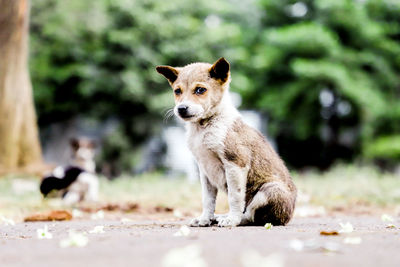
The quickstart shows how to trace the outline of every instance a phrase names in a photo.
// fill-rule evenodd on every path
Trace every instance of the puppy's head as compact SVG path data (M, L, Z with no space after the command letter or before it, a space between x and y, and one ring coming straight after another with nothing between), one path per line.
M91 160L94 158L96 145L94 141L87 138L71 138L70 143L72 151L72 156L74 159L83 160Z
M184 67L156 66L156 70L168 80L173 90L175 97L175 106L174 111L175 115L185 121L196 122L211 117L217 112L217 108L229 86L230 80L230 68L229 63L223 58L221 58L213 64L203 63L196 63L190 64Z

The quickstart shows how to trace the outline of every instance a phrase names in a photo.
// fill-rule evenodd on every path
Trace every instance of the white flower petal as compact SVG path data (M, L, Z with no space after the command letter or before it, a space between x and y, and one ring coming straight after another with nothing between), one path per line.
M352 245L360 244L362 241L361 237L347 237L342 241L346 244L354 244Z
M99 225L101 226L96 226L90 231L89 232L89 233L94 234L96 234L105 233L104 228L104 226Z
M383 222L394 222L393 216L392 218L390 215L386 214L382 214L381 219Z
M77 209L73 209L72 212L73 217L76 218L82 218L83 216L83 212Z
M0 219L3 223L3 224L7 226L8 225L14 226L15 224L15 222L11 219L7 218L2 215L0 215Z
M339 231L339 233L350 233L354 231L354 229L351 223L349 222L345 223L340 223L338 224L342 227L341 228Z
M334 242L327 242L325 243L320 247L324 250L322 251L329 252L338 252L340 249L340 245L338 243Z
M188 226L184 225L180 227L179 232L178 230L175 234L174 232L174 236L178 237L183 236L189 236L191 232L190 228Z
M132 222L132 220L128 218L123 218L122 217L121 222L124 223Z
M298 239L294 239L290 241L289 246L292 249L296 251L301 251L303 250L305 246L304 242Z
M70 232L69 230L69 234L68 238L61 240L59 244L61 248L70 247L83 247L87 245L89 240L87 236L86 236L82 233L74 232L76 231L71 230Z
M97 220L104 219L104 212L103 210L99 210L99 211L91 215L91 219L93 220Z
M52 239L53 237L52 232L51 234L48 230L48 226L46 225L45 224L43 229L37 229L37 238L40 239Z
M176 217L180 218L184 216L182 212L179 210L176 209L173 211L173 215Z
M273 225L270 223L266 223L264 226L264 228L268 230L273 228Z

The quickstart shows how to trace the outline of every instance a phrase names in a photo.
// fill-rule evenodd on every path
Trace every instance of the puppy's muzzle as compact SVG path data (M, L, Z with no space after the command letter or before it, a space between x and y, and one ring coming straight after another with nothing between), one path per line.
M188 111L189 107L186 105L181 105L177 107L177 110L180 117L185 118L189 118L193 116L191 115L190 115Z

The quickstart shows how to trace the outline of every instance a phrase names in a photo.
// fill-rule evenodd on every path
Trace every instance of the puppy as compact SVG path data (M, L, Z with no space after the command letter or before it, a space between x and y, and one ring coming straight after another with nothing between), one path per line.
M72 155L71 157L70 164L74 166L78 166L88 172L95 173L95 164L94 160L96 145L94 141L87 138L71 138L70 143L72 151Z
M79 139L71 139L70 143L72 151L72 156L69 165L65 167L61 166L57 167L50 175L44 177L40 186L40 190L44 197L53 196L58 197L62 197L65 204L70 205L74 204L83 200L90 201L97 201L99 186L98 178L95 174L95 165L94 160L95 150L95 145L93 141L85 138Z
M191 226L208 226L215 222L221 227L244 225L263 225L268 222L274 225L286 225L292 217L295 205L297 190L284 163L261 133L245 124L236 108L232 104L229 97L230 71L230 65L223 57L212 65L207 63L195 63L182 67L159 66L155 69L167 79L173 90L175 97L175 104L174 111L175 115L185 122L188 136L188 145L199 166L202 191L202 201L203 211L200 217L191 220ZM229 213L225 215L215 215L215 204L218 189L227 192L229 205Z

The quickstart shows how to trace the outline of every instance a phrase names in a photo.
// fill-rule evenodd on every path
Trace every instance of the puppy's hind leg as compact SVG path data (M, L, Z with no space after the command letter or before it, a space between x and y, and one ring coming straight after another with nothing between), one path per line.
M286 225L292 217L295 204L295 193L289 192L281 183L275 182L271 182L263 185L253 198L247 207L241 225L251 224L254 225L263 225L266 223L271 223L274 225Z

